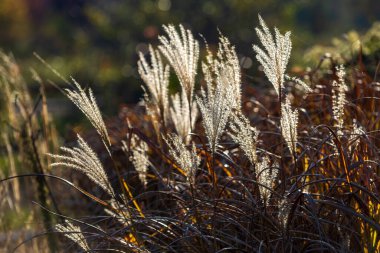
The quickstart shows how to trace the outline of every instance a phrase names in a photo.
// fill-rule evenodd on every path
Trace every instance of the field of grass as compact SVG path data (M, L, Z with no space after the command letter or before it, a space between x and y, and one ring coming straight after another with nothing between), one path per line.
M118 117L104 120L91 89L80 85L73 79L67 79L51 68L66 87L44 80L32 71L33 80L40 85L39 97L30 97L18 66L10 55L1 54L0 85L5 95L1 97L2 131L0 170L0 212L0 250L20 252L367 252L380 252L380 172L378 148L380 144L380 84L377 80L379 67L365 64L359 51L351 60L341 61L326 53L315 68L289 73L287 67L292 48L291 33L268 28L260 16L256 31L261 43L252 47L263 76L249 77L243 73L235 48L222 33L217 48L199 43L190 31L181 26L164 25L164 34L159 37L160 45L156 48L150 46L148 55L140 54L138 69L143 83L144 95L140 104L121 107ZM58 136L47 105L45 91L47 85L56 87L84 114L92 128L76 127L73 135L64 141ZM173 78L179 83L177 88L171 84ZM376 70L368 74L367 68Z

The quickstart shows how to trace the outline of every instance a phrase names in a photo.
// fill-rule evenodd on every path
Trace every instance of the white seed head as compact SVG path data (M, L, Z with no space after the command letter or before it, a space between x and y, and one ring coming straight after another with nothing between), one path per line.
M352 132L351 130L350 138L350 142L352 142L350 146L349 147L350 152L354 149L356 149L360 142L360 136L362 136L366 134L366 132L363 126L359 125L356 119L353 119Z
M288 76L290 75L284 75L285 79L293 82L297 84L303 88L306 92L310 92L313 90L310 87L310 86L300 79L296 77Z
M201 91L201 95L197 98L197 102L201 112L203 121L203 124L208 141L211 148L211 152L214 153L218 144L219 144L219 140L225 129L228 120L232 111L231 101L228 97L231 91L231 86L224 88L219 82L214 90L212 83L207 83L207 87L208 93L203 88Z

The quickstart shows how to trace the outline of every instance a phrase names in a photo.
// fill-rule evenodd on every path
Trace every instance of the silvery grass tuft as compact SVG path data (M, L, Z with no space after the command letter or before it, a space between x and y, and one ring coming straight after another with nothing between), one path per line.
M292 109L289 97L287 96L284 103L282 104L281 109L281 126L282 134L287 144L287 145L293 156L295 156L296 152L296 146L298 135L297 136L298 114L298 110L296 109Z
M190 30L185 29L182 25L179 25L180 34L178 33L173 25L166 25L168 26L163 26L167 36L159 36L159 40L162 44L158 47L161 52L166 58L175 72L180 82L181 86L183 90L186 93L190 106L192 101L195 82L195 77L197 73L197 67L199 56L199 44L197 40L195 40Z
M80 227L78 226L73 225L69 220L65 220L65 224L58 224L55 226L55 230L60 233L63 233L65 237L69 238L71 240L77 244L84 252L90 252L91 250L84 236Z
M262 44L263 49L253 44L253 49L256 53L256 58L262 66L265 74L274 87L279 98L281 109L281 132L293 156L295 156L296 152L297 133L298 113L298 109L292 110L291 107L289 97L287 94L285 98L283 102L283 91L285 79L293 81L303 87L308 93L312 89L305 83L297 78L289 76L285 74L289 59L292 47L292 43L290 38L291 32L289 31L282 35L276 27L274 30L274 37L271 33L265 22L260 15L258 16L261 28L256 28L256 32Z
M83 112L97 131L105 144L111 145L107 129L102 117L101 113L97 105L95 98L91 89L88 89L88 95L85 91L73 78L72 80L78 90L65 89L67 97Z
M181 37L177 34L173 26L164 26L169 38L162 37L160 42L164 43L161 47L161 51L168 57L168 61L174 63L178 61L195 61L191 68L181 69L173 67L181 83L182 88L180 94L175 94L169 98L169 92L168 88L169 82L169 66L163 64L159 51L153 49L150 45L149 50L151 57L151 65L150 67L142 53L140 53L140 59L138 62L139 73L148 89L149 93L144 94L147 111L158 121L163 122L164 126L171 120L178 134L188 143L190 139L191 130L194 126L198 112L196 104L192 99L192 95L195 82L197 55L179 55L185 52L188 54L186 47L193 46L196 53L198 52L196 43L189 31L180 26L181 32L184 32ZM172 52L176 50L179 52ZM177 59L176 57L183 57Z
M48 154L51 157L57 160L57 161L51 164L52 167L62 166L70 168L75 169L83 173L91 180L95 183L111 196L115 196L113 189L109 181L105 171L97 155L85 141L77 134L78 142L78 147L70 148L64 147L59 148L65 153L64 155Z
M160 54L158 50L154 50L150 44L149 51L151 59L151 65L149 65L144 56L141 52L139 54L138 71L147 88L148 88L149 94L150 95L146 94L145 99L146 97L147 110L152 113L159 114L156 116L162 119L164 126L167 121L169 116L169 100L168 96L169 74L169 66L163 64Z

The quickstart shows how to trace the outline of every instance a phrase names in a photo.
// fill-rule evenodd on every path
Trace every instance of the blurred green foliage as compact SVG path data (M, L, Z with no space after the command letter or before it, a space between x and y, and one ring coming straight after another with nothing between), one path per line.
M95 0L91 1L79 0L1 0L0 5L0 47L7 51L13 52L22 65L32 67L45 76L48 70L32 56L32 52L36 52L55 68L65 76L72 75L83 84L89 84L93 87L108 86L104 99L107 103L107 109L113 108L113 112L117 112L117 105L121 102L135 102L139 95L141 82L138 77L136 66L137 51L146 51L148 43L157 44L157 35L162 32L160 25L170 23L181 23L190 28L196 35L202 34L211 45L217 42L218 29L230 39L237 46L239 55L245 62L243 66L247 75L253 75L258 66L253 58L251 46L256 40L254 28L257 24L257 14L260 13L267 21L269 26L277 25L281 30L292 30L294 47L293 63L303 63L305 49L351 29L361 31L370 27L374 21L380 20L380 6L377 0L363 0L359 1L349 0L323 1L317 0L196 0L189 1L169 0Z
M368 70L370 74L374 75L376 70L377 65L380 61L380 22L375 22L367 32L361 35L356 31L352 30L344 34L343 38L334 37L329 45L316 45L307 50L304 59L310 62L316 62L323 55L328 54L341 63L352 61L350 60L357 61L360 56L365 65L368 66Z
M25 229L25 223L30 222L31 216L31 210L26 208L22 209L17 212L13 210L5 210L7 211L1 210L3 211L2 215L2 219L0 225L0 232L8 232L11 230Z

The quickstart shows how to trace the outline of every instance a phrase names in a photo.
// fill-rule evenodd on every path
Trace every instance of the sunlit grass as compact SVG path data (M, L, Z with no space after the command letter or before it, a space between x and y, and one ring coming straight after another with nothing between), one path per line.
M254 89L254 84L240 80L243 75L235 60L236 50L222 35L218 50L210 53L202 63L203 76L196 72L199 58L198 45L190 31L170 26L166 39L162 39L163 57L167 57L165 70L158 51L149 50L154 54L150 65L141 54L144 67L141 71L145 85L144 103L122 109L118 117L104 121L92 93L74 81L64 92L79 108L96 129L83 131L77 138L77 145L70 143L59 151L53 149L52 129L48 123L48 114L30 111L33 103L19 107L27 112L24 116L7 114L19 128L25 127L26 134L12 136L15 145L21 150L15 159L32 167L32 175L19 175L18 178L35 177L44 222L45 230L49 232L49 248L58 249L53 236L60 232L77 245L79 249L103 251L142 252L373 252L380 251L380 212L378 148L380 143L380 93L375 79L367 74L365 67L360 60L339 67L334 58L322 58L328 67L324 68L317 67L303 73L304 82L286 75L291 46L290 33L283 35L277 29L273 35L260 18L262 30L258 32L264 48L254 47L266 77L259 80L275 90L271 92ZM63 185L75 192L79 207L88 213L88 217L79 217L75 211L68 213L63 201L65 193L58 190ZM169 99L168 65L179 75L181 88L176 99ZM10 212L4 215L10 223L17 216L20 220L10 224L7 228L20 228L25 220L23 212ZM67 174L67 168L73 168L83 172L82 176ZM8 78L2 85L12 84L12 72L5 72ZM52 217L56 217L59 224L54 227ZM63 241L64 245L75 248L69 241ZM176 118L166 115L175 112ZM184 128L177 127L179 122L183 123ZM55 165L53 170L48 169L48 165ZM196 114L196 104L201 110ZM45 98L41 91L41 102Z

